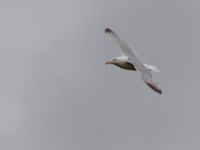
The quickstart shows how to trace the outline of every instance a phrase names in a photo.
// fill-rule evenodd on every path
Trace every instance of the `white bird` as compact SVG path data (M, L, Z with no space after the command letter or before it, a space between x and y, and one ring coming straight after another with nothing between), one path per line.
M105 33L109 34L110 36L114 38L114 39L119 45L122 50L122 56L113 58L111 61L106 62L106 64L112 64L124 69L136 71L139 71L142 79L151 89L160 94L162 94L162 91L157 84L153 79L151 71L158 72L160 71L154 66L143 63L138 57L134 49L130 47L127 43L118 36L115 32L108 28L106 28L105 31Z

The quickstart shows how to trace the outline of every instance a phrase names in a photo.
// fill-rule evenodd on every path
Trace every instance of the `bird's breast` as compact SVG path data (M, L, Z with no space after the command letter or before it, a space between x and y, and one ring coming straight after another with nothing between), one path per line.
M123 69L136 71L136 70L135 66L131 63L127 62L122 62L115 64L115 65Z

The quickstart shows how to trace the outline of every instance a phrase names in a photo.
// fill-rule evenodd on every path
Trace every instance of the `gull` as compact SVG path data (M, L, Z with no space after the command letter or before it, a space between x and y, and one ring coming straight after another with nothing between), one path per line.
M123 69L137 71L140 73L141 80L142 79L151 89L160 94L162 94L162 90L161 89L154 80L151 72L159 72L159 71L156 67L156 66L146 64L141 61L138 57L134 49L132 48L122 39L112 30L110 28L106 28L105 31L105 33L110 35L119 45L122 50L122 55L119 57L115 57L110 61L108 61L104 64L112 64L117 66Z

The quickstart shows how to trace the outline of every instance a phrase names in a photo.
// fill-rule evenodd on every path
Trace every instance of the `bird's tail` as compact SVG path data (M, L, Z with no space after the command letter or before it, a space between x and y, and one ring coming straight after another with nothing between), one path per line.
M155 72L160 72L156 66L152 65L150 65L144 64L145 67L149 70Z

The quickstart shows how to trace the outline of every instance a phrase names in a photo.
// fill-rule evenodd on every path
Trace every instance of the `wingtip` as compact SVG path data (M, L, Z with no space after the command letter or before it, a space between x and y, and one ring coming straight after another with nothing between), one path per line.
M161 95L162 94L162 90L160 90L157 92Z
M105 31L105 33L111 33L113 31L109 28L106 28Z
M150 83L145 82L150 88L156 92L161 95L162 94L162 90L157 86L154 85Z

